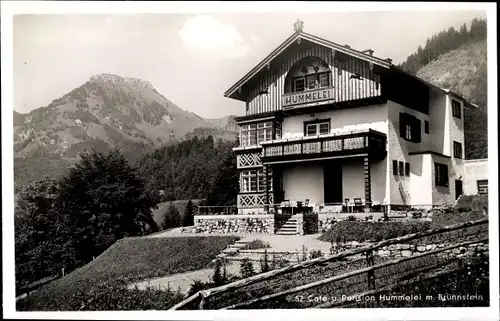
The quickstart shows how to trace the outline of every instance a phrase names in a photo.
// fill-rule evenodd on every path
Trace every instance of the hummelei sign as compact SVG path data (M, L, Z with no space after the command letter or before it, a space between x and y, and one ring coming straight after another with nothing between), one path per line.
M324 89L319 89L312 91L308 91L295 93L285 94L282 100L282 105L283 107L296 105L301 104L305 104L318 102L332 100L334 99L333 94L333 88L322 88Z

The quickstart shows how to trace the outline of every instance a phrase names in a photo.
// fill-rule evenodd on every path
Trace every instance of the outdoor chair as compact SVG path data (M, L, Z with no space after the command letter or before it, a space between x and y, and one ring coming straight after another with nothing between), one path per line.
M348 198L347 197L344 201L343 212L350 212L350 199Z
M362 202L361 198L354 198L354 207L356 212L361 212L362 210L362 206L363 202Z

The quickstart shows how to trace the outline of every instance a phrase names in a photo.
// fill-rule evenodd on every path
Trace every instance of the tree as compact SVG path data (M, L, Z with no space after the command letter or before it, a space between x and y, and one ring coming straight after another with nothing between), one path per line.
M122 154L115 149L106 154L94 151L80 153L80 159L61 181L61 187L55 206L61 215L67 215L72 233L71 241L76 255L76 261L82 264L88 262L101 253L117 240L124 237L143 235L157 230L157 226L153 219L151 211L159 201L159 195L144 181L135 168L129 165Z
M181 223L181 219L180 214L178 210L171 201L167 209L162 223L162 227L163 229L174 228L179 227Z
M72 251L68 248L67 241L68 230L63 216L53 210L60 186L56 180L45 177L46 178L21 187L15 207L14 221L15 225L15 253L16 285L27 284L45 277L56 275L64 265L65 261L71 261Z
M226 272L222 272L225 271L225 266L223 266L223 263L221 259L217 259L215 262L214 273L212 277L212 281L215 286L219 286L225 284L227 280L226 278L227 278Z
M240 266L240 273L243 278L248 278L256 274L252 263L249 259L250 258L245 258L241 261Z
M264 251L264 255L263 259L260 260L260 265L261 273L267 272L271 270L271 269L268 258L267 248L266 247Z
M186 206L183 218L183 226L193 226L194 224L194 208L193 204L191 200L189 200Z
M222 155L223 160L216 175L215 180L207 195L207 204L214 206L227 206L236 204L236 198L239 190L238 183L239 179L236 164L236 155L229 147Z

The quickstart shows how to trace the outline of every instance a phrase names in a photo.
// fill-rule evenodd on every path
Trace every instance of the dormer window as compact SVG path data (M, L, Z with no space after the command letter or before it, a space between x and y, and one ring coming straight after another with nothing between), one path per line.
M297 77L299 78L294 78L293 83L293 90L291 91L297 92L301 92L305 90L305 78L303 77Z
M320 88L330 87L330 82L331 84L330 78L331 72L323 72L319 73L311 74L293 78L293 85L292 92L301 92L307 90L312 90Z

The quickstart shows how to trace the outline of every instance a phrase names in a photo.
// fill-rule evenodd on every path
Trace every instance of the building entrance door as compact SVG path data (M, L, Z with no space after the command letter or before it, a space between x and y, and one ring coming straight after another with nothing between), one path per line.
M342 194L342 183L342 163L337 160L330 160L332 161L327 161L323 164L324 180L324 204L330 204L334 203L341 204L343 203Z
M456 198L457 200L463 193L463 184L462 180L455 180L455 184Z

